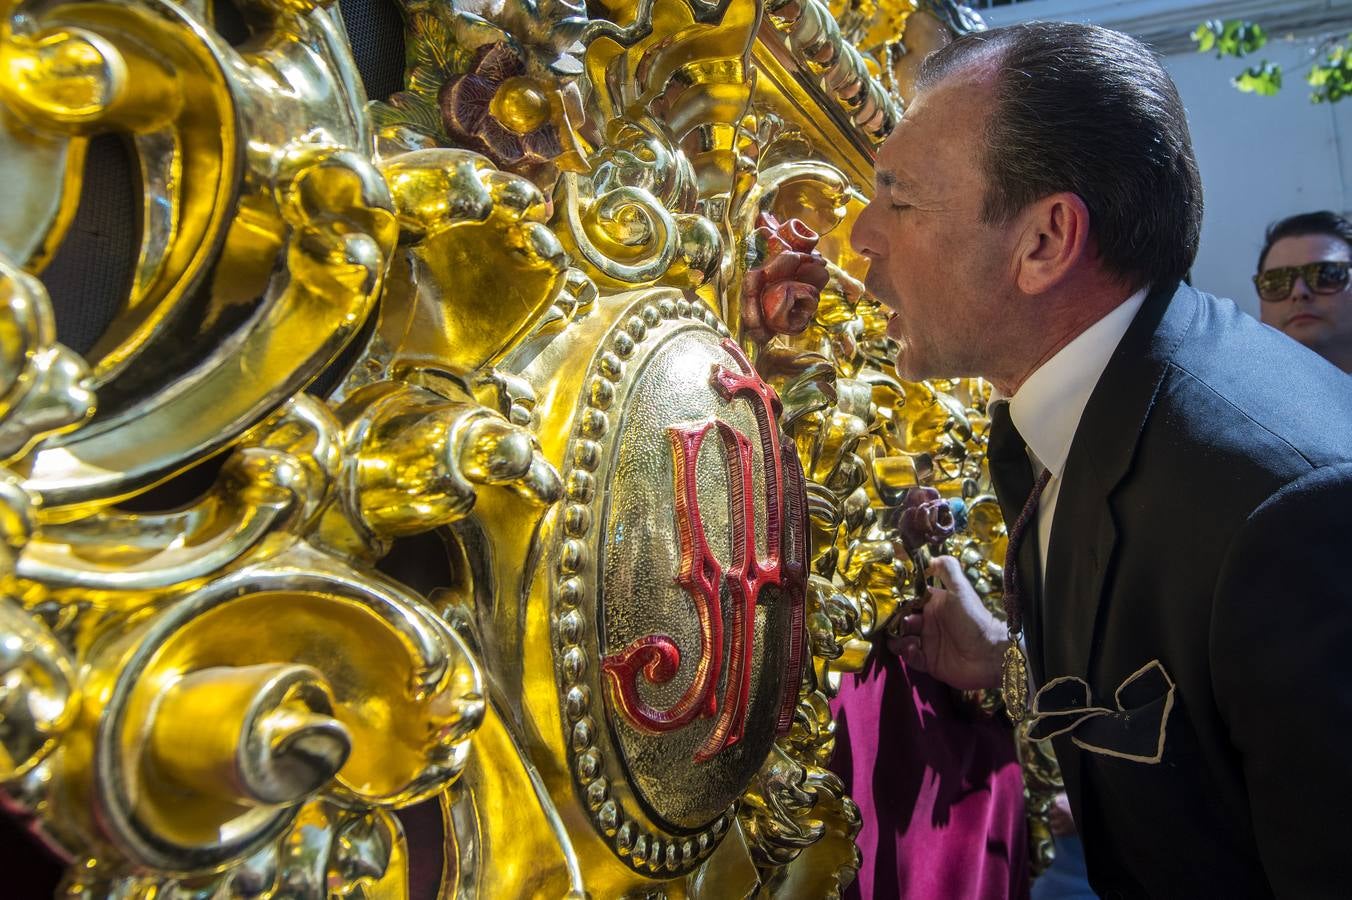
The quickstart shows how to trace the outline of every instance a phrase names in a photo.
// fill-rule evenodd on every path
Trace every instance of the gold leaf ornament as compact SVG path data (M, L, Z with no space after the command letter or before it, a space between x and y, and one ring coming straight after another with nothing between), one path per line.
M382 167L394 196L399 222L408 244L396 265L394 301L406 309L405 328L396 339L403 362L467 374L490 364L524 336L560 294L566 279L567 261L563 246L544 223L548 205L539 189L524 178L500 171L485 157L472 151L437 148L415 151L390 158ZM478 263L491 259L499 262L491 266Z

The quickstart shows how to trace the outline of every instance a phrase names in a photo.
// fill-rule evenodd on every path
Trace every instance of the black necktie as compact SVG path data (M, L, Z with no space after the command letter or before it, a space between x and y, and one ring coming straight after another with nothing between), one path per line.
M992 405L987 457L992 477L1006 522L1008 540L1004 569L1003 603L1011 645L1016 645L1022 634L1025 611L1038 618L1041 579L1037 541L1025 539L1030 528L1035 532L1037 504L1052 475L1045 468L1034 482L1025 443L1012 422L1007 401ZM1008 695L1005 704L1012 719L1022 718L1024 700L1015 709ZM1030 644L1030 653L1037 657ZM1012 673L1006 672L1007 682ZM1022 665L1021 655L1017 664ZM1024 677L1020 672L1015 677Z
M1161 662L1156 658L1125 679L1113 693L1111 703L1102 701L1084 678L1065 676L1046 679L1033 699L1028 734L1037 741L1071 733L1075 746L1083 751L1146 764L1159 764L1163 757L1168 717L1174 704L1175 685ZM991 404L987 459L1010 537L1005 562L1006 586L1004 600L1012 648L1024 613L1040 622L1039 601L1041 581L1036 540L1027 539L1027 531L1035 527L1038 500L1051 475L1046 469L1034 482L1026 445L1011 420L1007 401ZM1009 653L1007 657L1003 692L1009 717L1017 722L1024 718L1028 698L1010 691ZM1040 661L1041 626L1035 623L1028 633L1029 654Z

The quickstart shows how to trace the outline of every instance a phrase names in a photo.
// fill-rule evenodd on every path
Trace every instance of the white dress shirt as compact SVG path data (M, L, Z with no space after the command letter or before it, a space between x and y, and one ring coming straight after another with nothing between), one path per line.
M1052 474L1041 496L1036 515L1040 573L1044 581L1053 520L1063 474L1073 440L1087 402L1109 360L1144 301L1148 289L1143 288L1079 335L1033 372L1009 399L1011 420L1026 443L1035 478L1044 467Z

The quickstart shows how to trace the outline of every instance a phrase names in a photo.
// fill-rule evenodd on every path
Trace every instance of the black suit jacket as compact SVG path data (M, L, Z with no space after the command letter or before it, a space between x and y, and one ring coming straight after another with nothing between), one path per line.
M1092 886L1102 895L1136 897L1352 896L1352 379L1310 351L1240 312L1232 303L1172 284L1149 295L1091 394L1071 447L1055 512L1040 608L1026 612L1031 669L1039 685L1065 674L1085 678L1097 703L1115 709L1114 689L1147 664L1157 660L1174 686L1167 704L1162 679L1149 680L1154 696L1130 696L1117 726L1149 729L1168 705L1160 761L1144 762L1085 749L1072 730L1054 741L1086 852Z

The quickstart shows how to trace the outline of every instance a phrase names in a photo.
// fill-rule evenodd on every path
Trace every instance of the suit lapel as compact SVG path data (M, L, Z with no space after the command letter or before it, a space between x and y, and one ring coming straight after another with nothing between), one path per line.
M1058 498L1049 546L1040 632L1044 680L1064 675L1083 676L1097 694L1104 689L1090 678L1098 618L1108 574L1112 569L1118 534L1111 501L1114 490L1131 469L1137 446L1170 360L1197 313L1199 301L1189 286L1152 290L1109 361L1086 406L1073 439ZM1085 787L1082 782L1081 755L1067 742L1058 742L1058 759L1069 794L1075 799L1077 816L1083 821Z
M1131 469L1137 445L1171 358L1195 316L1199 301L1190 287L1171 285L1151 292L1110 359L1087 404L1076 431L1062 477L1049 544L1042 614L1038 619L1044 676L1050 678L1071 674L1088 679L1094 646L1096 624L1118 536L1111 500L1115 488Z
M1044 666L1044 679L1070 675L1087 677L1097 612L1103 598L1103 588L1118 536L1109 504L1110 485L1106 487L1084 464L1078 465L1073 450L1063 474L1049 545L1042 616L1039 623L1044 629L1040 643Z

